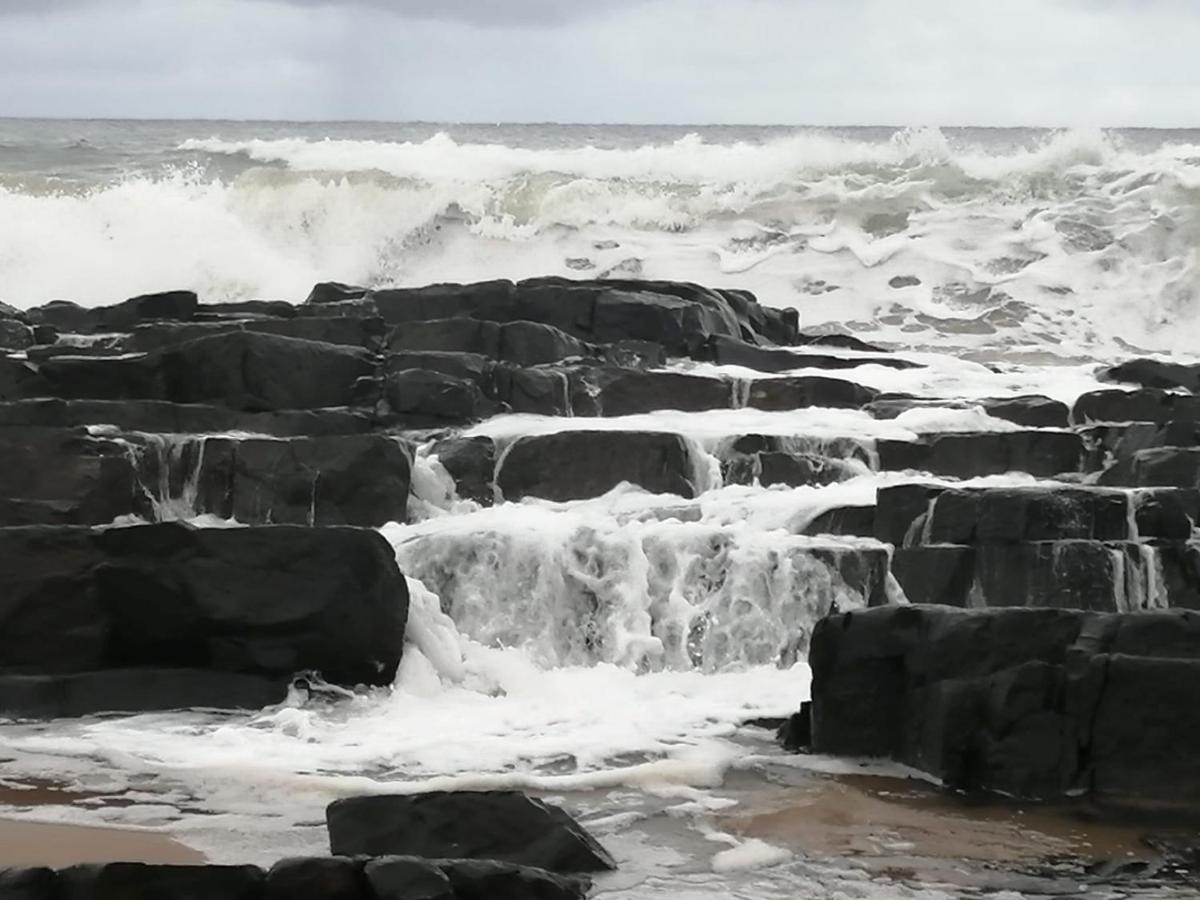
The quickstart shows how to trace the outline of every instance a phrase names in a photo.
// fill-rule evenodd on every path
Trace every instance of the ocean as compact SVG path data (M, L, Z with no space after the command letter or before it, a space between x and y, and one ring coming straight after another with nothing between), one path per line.
M1195 354L1192 332L1200 322L1200 130L1095 130L504 125L0 120L0 300L21 307L63 298L91 306L150 291L189 286L207 300L258 298L302 300L314 282L328 279L379 286L556 274L591 276L613 273L748 288L768 305L797 307L806 326L836 326L908 347L1085 359L1149 351Z
M877 390L962 399L1041 393L1068 403L1098 385L1094 364L1142 355L1200 359L1200 131L503 125L177 121L173 122L0 120L0 300L22 309L61 298L93 307L151 291L191 288L205 301L265 299L302 302L315 282L333 280L375 287L552 275L646 277L752 290L766 306L797 308L806 331L848 332L898 351L923 367L900 371L865 364L853 376ZM164 828L220 862L270 863L281 856L325 851L324 804L353 793L451 788L524 788L565 802L614 853L623 868L597 885L603 898L946 898L1020 892L1022 881L947 868L899 876L894 861L916 851L889 828L844 827L841 804L915 791L913 829L1008 847L1017 860L1060 846L1040 831L1030 840L1018 812L988 828L923 794L899 767L785 754L751 718L788 716L808 696L807 637L820 614L863 604L807 556L803 525L834 506L872 503L877 487L905 479L850 458L856 477L824 487L764 488L722 483L719 457L730 435L805 436L813 445L960 431L1017 429L972 407L914 409L888 420L849 410L666 412L601 420L500 416L467 432L501 438L573 427L662 429L685 435L697 461L701 496L687 501L623 487L592 501L507 503L490 509L457 497L444 469L423 448L414 459L411 523L382 528L411 584L409 644L394 687L338 702L299 701L248 714L203 710L2 726L5 781L71 784L75 803L25 809L26 817ZM814 786L814 773L888 776L852 799ZM1015 472L973 480L978 486L1035 482ZM1060 849L1078 848L1086 836L1065 834ZM163 508L161 518L188 517L188 509Z

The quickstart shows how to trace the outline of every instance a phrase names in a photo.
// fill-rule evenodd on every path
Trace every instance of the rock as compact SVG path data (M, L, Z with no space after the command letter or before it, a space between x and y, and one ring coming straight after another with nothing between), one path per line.
M308 435L315 436L366 433L374 427L372 419L364 413L345 409L299 410L255 413L202 404L181 404L149 400L120 401L41 399L0 403L0 427L27 426L64 429L76 426L82 422L111 426L121 431L186 435L237 431L251 434L284 437Z
M809 407L858 409L874 400L879 392L850 381L816 376L795 376L757 380L751 383L746 403L751 408L783 411Z
M553 416L570 416L572 412L571 383L566 373L543 367L521 368L501 363L495 370L494 394L515 413L526 413Z
M0 350L15 351L25 350L35 343L34 329L18 320L6 318L0 318Z
M1070 410L1065 403L1038 395L1026 395L1017 397L984 399L978 402L990 416L1012 422L1026 428L1065 428L1069 426Z
M800 711L789 716L779 728L776 735L777 741L786 751L796 753L811 747L811 701L806 701L801 704Z
M1084 456L1083 442L1077 433L1030 430L1013 432L982 432L935 434L917 443L888 440L876 441L880 471L925 471L936 475L965 478L1010 472L1022 472L1043 478L1079 470Z
M794 453L765 451L749 455L739 455L727 460L723 466L726 484L759 484L765 487L776 485L802 486L807 485L826 485L845 481L860 473L852 464L840 459L834 459L811 453Z
M926 513L932 500L946 488L940 485L920 482L883 487L876 491L875 536L879 541L899 547L919 543L917 535L909 536L917 519Z
M850 334L833 332L829 333L799 333L795 340L788 342L798 346L825 346L871 353L884 353L888 352L884 347L870 343Z
M181 323L157 323L138 326L121 345L122 352L145 353L176 346L201 338L242 331L273 335L328 344L375 349L382 343L385 327L382 318L347 317L303 318L294 317L219 321L196 321Z
M265 879L264 872L253 866L183 865L150 865L139 863L116 862L102 865L80 865L67 868L59 872L60 900L177 900L261 900Z
M337 856L326 858L297 858L280 860L267 872L264 900L368 900L368 880L364 872L364 863L360 860ZM384 896L377 891L375 897Z
M585 900L591 883L585 878L559 875L536 868L511 865L491 860L441 860L436 863L448 876L457 900Z
M366 863L364 872L372 900L456 900L456 894L450 879L434 861L413 856L384 855Z
M891 278L888 283L891 288L895 289L899 289L921 285L921 281L917 276L903 275L899 275Z
M1200 391L1200 365L1187 365L1163 362L1151 359L1138 359L1102 369L1098 374L1099 380L1137 384L1145 388L1174 389L1182 389L1195 393Z
M405 521L411 474L410 456L396 439L381 434L276 440L212 438L204 441L194 465L199 485L196 509L247 524L349 525L371 527Z
M938 604L965 608L971 605L971 591L975 581L975 547L942 545L905 548L898 546L891 559L891 571L908 601L913 604Z
M327 806L326 817L333 855L412 855L433 858L487 859L567 873L613 870L617 867L611 856L563 810L515 791L459 792L440 791L414 795L375 795L338 800Z
M179 346L128 359L55 358L42 364L40 371L55 395L66 399L163 400L179 403L216 403L249 412L346 406L355 404L357 380L376 374L375 358L365 350L250 332L238 331L190 341Z
M71 524L106 524L121 516L133 514L148 515L151 505L139 482L133 447L129 442L90 434L84 429L50 429L31 427L0 427L0 525Z
M687 498L695 496L690 454L683 437L670 433L572 430L545 435L521 437L501 453L497 466L497 485L504 498L510 501L533 497L557 501L592 498L602 495L623 482L629 482L653 493L675 494Z
M8 304L0 300L0 320L12 320L27 324L29 323L29 318L27 314Z
M575 415L612 417L638 414L667 409L687 411L704 411L712 409L730 409L733 405L733 384L727 380L676 372L651 372L635 369L585 367L571 372L571 393Z
M411 427L436 427L447 424L477 421L505 411L505 406L486 396L476 382L418 368L389 372L386 377L385 396L392 415L400 417Z
M210 708L255 710L283 702L287 694L287 679L196 669L148 668L143 667L48 675L0 674L0 716L43 720L109 713L138 713L173 709Z
M394 328L387 341L391 351L429 351L477 354L491 359L525 367L557 362L574 357L585 357L594 353L593 347L552 326L535 322L518 321L501 324L464 318L407 322Z
M81 334L130 331L140 323L152 321L191 321L199 308L198 296L192 291L169 291L138 296L113 306L88 308L66 301L57 301L29 310L29 321L34 324L53 326L63 333Z
M0 528L0 558L11 561L0 573L0 594L6 601L0 613L0 667L13 673L46 674L138 667L188 667L280 678L305 669L316 669L331 681L346 684L390 684L401 656L407 611L407 588L390 547L375 531L345 528L313 529L287 526L229 529L197 529L177 523L94 530L83 528Z
M473 500L489 507L494 501L494 489L493 485L496 463L496 450L494 440L485 436L447 438L434 444L432 452L454 480L460 498Z
M29 868L0 869L0 899L5 900L60 900L57 873L52 869L43 867Z
M1187 421L1200 421L1200 397L1192 395L1172 394L1160 389L1149 388L1135 391L1115 390L1104 390L1085 393L1077 399L1072 412L1072 421L1077 424L1092 422L1152 422L1163 423L1174 420Z
M764 372L783 372L801 368L838 369L851 369L866 365L877 365L896 370L918 368L918 364L894 357L841 357L797 352L790 350L756 346L736 338L718 335L709 338L700 352L699 356L721 365L736 365Z
M1190 690L1200 672L1200 614L1184 612L1105 615L1074 610L954 610L942 607L891 607L828 617L817 624L812 643L813 751L838 755L890 757L942 779L948 787L1050 798L1083 791L1104 804L1189 810L1200 800L1200 775L1177 747L1200 740L1200 716Z
M315 285L305 300L305 304L325 304L362 299L369 293L367 289L338 282L323 282Z
M518 318L557 324L552 321L531 316L515 315L515 287L511 281L498 280L467 285L459 284L439 284L416 288L372 290L366 295L375 305L388 324L465 317L490 321L507 321Z
M235 301L200 304L193 319L197 321L220 321L234 319L259 319L263 318L294 319L298 314L296 305L285 301L249 300L251 301Z
M611 342L631 339L655 341L662 344L669 354L694 355L711 334L739 335L740 331L737 321L729 307L704 296L704 302L646 290L607 290L596 296L591 333L596 341Z
M24 399L28 398L50 396L51 389L36 367L25 361L0 354L0 402Z
M1200 488L1200 448L1157 447L1137 451L1104 471L1099 478L1099 483L1106 485L1135 486L1168 486L1191 489Z

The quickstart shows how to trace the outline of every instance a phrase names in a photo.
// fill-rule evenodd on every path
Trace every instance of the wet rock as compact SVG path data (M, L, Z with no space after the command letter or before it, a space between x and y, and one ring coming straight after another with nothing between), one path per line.
M160 323L138 326L119 348L124 352L144 353L181 345L191 340L242 331L273 335L328 344L375 349L383 340L385 325L380 317L330 317L326 318L272 318L210 322Z
M915 604L937 604L965 608L971 605L971 590L975 582L975 549L971 547L942 545L907 548L897 547L892 556L891 571L909 602Z
M366 862L364 872L372 900L456 900L456 895L450 879L438 864L430 860L414 856L384 855Z
M335 303L350 300L358 300L367 296L369 290L361 287L338 282L323 282L314 285L304 302L308 304L322 304Z
M883 440L877 442L880 469L884 471L925 471L936 475L965 478L1010 472L1022 472L1043 478L1079 470L1084 457L1082 438L1077 433L1029 430L1014 432L980 432L931 435L918 442Z
M26 361L0 354L0 402L30 398L51 396L51 388L39 373L37 367Z
M104 436L93 436L85 429L62 429L27 427L0 427L0 525L73 524L106 524L121 516L150 513L150 502L141 489L132 446L129 442Z
M1069 426L1070 411L1066 404L1041 395L1027 395L1015 397L983 399L980 404L990 416L1008 421L1027 428L1065 428Z
M513 501L529 496L558 501L598 497L623 482L630 482L651 492L675 494L688 498L695 496L690 456L686 443L679 435L666 433L603 431L563 431L555 434L521 437L502 453L498 465L497 484L505 499Z
M278 336L239 331L194 340L173 348L131 358L57 358L44 362L39 369L53 395L67 399L164 400L179 403L215 403L248 412L350 406L355 403L357 382L376 373L376 359L366 350Z
M833 459L813 453L792 453L776 451L765 451L750 455L740 455L727 460L723 465L726 483L750 485L758 483L764 487L776 485L800 486L807 485L823 486L848 480L861 473L854 465L842 459Z
M516 413L528 413L552 416L569 416L572 412L571 383L566 373L543 367L523 368L502 364L495 369L494 394Z
M872 401L879 392L850 381L816 376L793 376L752 381L746 401L747 406L755 409L783 411L811 407L857 409Z
M595 263L590 259L583 257L575 257L573 258L567 258L564 263L567 268L576 271L585 271L595 269Z
M1169 486L1191 489L1200 488L1200 448L1156 447L1134 452L1128 458L1119 461L1102 473L1099 478L1100 484L1126 486Z
M787 718L779 728L776 735L777 741L786 751L795 753L809 748L812 742L811 729L811 712L812 706L810 701L806 701L801 704L800 710Z
M1117 390L1104 390L1085 393L1078 398L1072 410L1072 421L1078 424L1093 422L1139 422L1200 421L1200 396L1170 393L1160 389L1147 388L1133 391Z
M875 537L875 506L842 506L828 510L815 517L801 529L801 533L811 535L825 534Z
M257 710L283 701L287 693L287 679L208 670L142 667L47 675L0 674L0 716L43 720L66 717L77 717L102 713L136 713L174 709L209 708Z
M493 482L496 464L496 450L494 440L485 436L447 438L434 444L432 451L454 480L459 497L490 506L494 500Z
M1071 610L954 610L944 607L891 607L828 617L817 624L812 643L814 751L841 755L890 757L941 778L947 786L961 789L999 791L1018 796L1057 797L1080 790L1107 804L1187 810L1200 801L1200 775L1177 747L1200 736L1200 716L1189 696L1200 666L1200 615L1184 612L1107 615Z
M261 900L266 875L255 866L179 865L150 865L139 863L118 862L109 864L72 866L59 872L60 900L161 900L166 897L181 900Z
M0 558L10 561L0 573L0 594L6 598L0 623L0 668L12 673L49 674L137 667L188 667L284 678L301 669L318 669L331 681L346 684L390 684L399 661L407 612L407 588L387 541L371 530L343 528L313 529L287 526L229 529L196 529L178 523L98 530L66 527L0 528Z
M113 306L85 308L68 301L57 301L28 310L30 323L51 325L63 332L81 334L130 331L140 323L152 321L189 321L194 318L199 306L197 295L191 291L169 291L135 297Z
M505 321L517 318L531 318L536 321L548 321L532 317L514 315L515 287L511 281L498 280L471 284L439 284L416 288L375 290L368 292L367 296L389 324L463 317L494 321Z
M600 367L588 367L574 370L571 374L572 384L571 391L575 415L611 417L644 413L668 409L687 411L733 408L733 384L727 380L676 372L652 372L635 369Z
M739 339L720 335L709 338L699 353L700 358L707 359L719 365L734 365L754 369L761 372L783 372L799 368L840 369L852 369L864 365L878 365L898 370L921 367L915 363L889 356L848 358L767 347L756 346Z
M49 868L40 867L36 868L26 868L0 869L0 897L4 900L59 900L57 871Z
M408 369L388 373L385 383L385 396L393 416L401 417L412 427L435 427L439 425L477 421L505 411L503 405L485 395L476 382L424 369Z
M896 289L901 289L920 285L921 281L918 277L909 275L898 275L891 278L888 283L891 288Z
M825 346L871 353L884 353L889 352L883 347L863 340L851 334L835 332L827 333L800 333L792 343L798 346Z
M196 321L215 321L270 318L283 319L292 319L298 317L298 309L294 304L284 301L248 300L211 303L204 303L199 306L194 317Z
M1099 380L1137 384L1145 388L1174 389L1183 389L1194 393L1200 391L1200 365L1187 365L1150 359L1137 359L1102 369L1098 374Z
M437 791L418 795L375 795L338 800L327 806L326 817L332 852L336 855L412 855L430 858L485 859L535 867L561 873L590 872L616 869L616 865L609 853L563 810L515 791L459 792Z
M178 404L162 401L133 400L126 401L40 399L0 403L0 427L25 426L66 429L84 423L111 426L120 431L174 434L200 434L238 431L252 434L284 437L307 435L364 434L374 427L373 419L362 412L344 409L299 410L255 413L202 404Z
M591 882L585 877L560 875L537 868L512 865L491 860L440 860L436 863L448 877L458 900L585 900Z
M365 900L368 896L368 880L364 872L364 864L362 860L334 856L326 858L298 858L281 860L271 867L266 876L265 895L264 900Z

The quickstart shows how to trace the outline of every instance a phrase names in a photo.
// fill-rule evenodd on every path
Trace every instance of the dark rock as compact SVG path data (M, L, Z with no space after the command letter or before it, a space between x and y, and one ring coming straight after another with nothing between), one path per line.
M919 536L913 533L914 522L926 514L933 499L946 489L939 485L924 483L910 483L879 488L876 493L875 536L878 540L898 547L919 544Z
M27 313L28 323L35 325L49 325L64 333L79 334L90 333L93 329L91 311L71 301L56 300L38 307L31 308Z
M86 716L101 713L136 713L174 709L209 708L257 710L283 701L287 693L287 679L196 669L133 668L50 675L0 674L0 715L16 718L45 719Z
M1133 391L1115 390L1105 390L1086 393L1080 396L1073 407L1072 421L1078 424L1093 422L1150 422L1163 423L1174 420L1185 421L1200 421L1200 396L1173 394L1160 389L1147 388Z
M481 354L440 351L406 351L389 354L385 360L385 375L410 369L427 370L474 383L484 392L489 394L494 392L496 363Z
M921 280L917 276L903 275L899 275L891 278L887 284L894 289L899 289L916 286L921 284Z
M178 346L192 340L240 331L244 331L336 345L369 348L376 348L381 342L384 330L382 318L330 317L326 318L274 318L221 321L198 321L179 323L157 323L138 326L119 348L123 352L145 353Z
M177 523L96 530L81 528L0 528L0 557L10 562L0 573L0 595L6 599L0 614L0 668L16 673L64 673L135 667L189 667L283 678L303 669L320 670L329 680L341 683L390 684L399 661L407 612L407 588L389 545L374 531L344 528L313 529L289 526L229 529L195 529Z
M53 395L69 399L153 399L184 403L216 403L248 411L322 408L353 405L357 380L375 374L375 358L365 350L263 334L239 331L194 340L173 348L128 359L55 358L42 364L40 373L52 387Z
M367 878L364 873L364 863L360 860L337 856L326 858L303 858L285 859L278 862L267 873L264 900L366 900L368 887Z
M501 361L527 367L557 362L570 358L585 357L595 353L595 348L550 325L533 322L518 321L505 324L499 327L498 357Z
M20 310L0 300L0 320L12 320L20 322L24 324L29 324L29 316Z
M915 604L939 604L965 608L971 605L971 590L975 580L975 549L971 547L942 545L905 548L897 547L892 556L891 570L909 602Z
M372 900L456 900L457 896L447 874L433 861L412 856L384 855L365 864L365 876Z
M937 776L952 788L998 791L1019 796L1056 797L1082 790L1109 804L1191 810L1200 799L1200 775L1178 748L1200 739L1200 715L1191 699L1200 661L1200 615L1185 612L1108 615L1070 610L954 610L946 607L906 606L831 616L817 624L812 643L814 751L841 755L890 757Z
M59 338L59 331L54 326L48 325L38 325L33 327L33 331L34 343L40 345L54 344Z
M529 496L558 501L593 498L604 494L622 482L633 483L653 493L677 494L688 499L695 496L690 455L684 439L676 434L646 432L571 431L519 438L502 453L498 463L497 484L503 496L512 502Z
M798 712L790 715L779 728L776 736L779 743L786 751L795 753L809 748L812 742L811 729L811 712L812 706L810 701L805 701Z
M870 343L850 334L838 333L820 333L814 334L800 333L794 341L786 342L799 346L826 346L863 352L882 353L889 352L883 347Z
M797 376L757 380L751 383L746 406L763 410L788 410L811 407L834 408L859 408L872 401L879 392L850 381L814 376Z
M711 334L739 335L740 329L736 319L727 305L703 296L704 302L697 302L699 297L689 299L645 290L606 290L595 298L592 334L596 341L611 342L631 339L656 341L664 346L670 354L693 355Z
M25 350L35 343L34 329L27 325L14 319L0 318L0 350L17 351Z
M337 282L323 282L315 285L304 302L308 304L324 304L361 299L367 295L368 289Z
M1200 448L1157 447L1134 452L1129 458L1119 461L1100 475L1099 483L1106 485L1135 486L1166 486L1191 489L1200 488Z
M511 865L491 860L439 860L438 864L450 879L456 900L584 900L590 886L589 880L581 877L559 875L536 868Z
M0 402L51 396L51 387L39 373L37 367L25 361L0 354Z
M787 485L791 486L816 485L821 486L845 481L860 473L852 464L840 459L833 459L817 454L768 451L749 455L740 455L726 461L724 467L726 484L760 484L765 487L776 485Z
M217 321L229 319L264 318L291 319L298 317L297 308L294 304L284 301L247 300L200 304L194 318L198 321Z
M800 533L808 535L828 534L867 537L875 537L875 506L842 506L828 510L815 517L802 528Z
M1039 395L1028 395L1018 397L985 399L978 402L990 416L1009 421L1026 428L1065 428L1069 426L1070 410L1063 402Z
M572 374L572 393L574 413L581 416L623 416L668 409L687 411L704 411L712 409L730 409L733 404L733 386L731 382L721 379L676 372L651 372L639 370L602 367L577 369Z
M557 323L532 316L515 315L515 287L511 281L499 280L466 285L458 284L439 284L417 288L372 290L366 294L389 324L463 317L495 321L508 321L519 318Z
M385 395L392 414L401 417L413 427L434 427L444 424L477 421L505 411L505 406L486 396L476 382L422 369L409 369L388 373L385 384Z
M43 399L0 403L0 427L33 426L48 428L71 428L82 422L112 426L123 431L175 434L198 434L234 431L282 437L309 435L315 436L366 433L374 427L373 420L363 413L344 409L301 410L253 413L200 404L182 404L148 400L125 401Z
M57 873L51 868L37 867L39 868L24 868L0 869L0 900L59 900L58 879Z
M562 809L513 791L465 792L436 792L414 795L380 795L349 798L330 803L326 815L332 852L336 855L411 855L435 858L490 859L562 873L590 872L616 869L614 859Z
M72 866L59 873L61 900L213 900L262 900L265 880L264 872L253 866L181 865L150 865L139 863L118 862L109 864Z
M499 358L500 334L501 326L494 322L462 317L404 322L391 330L386 341L391 352L418 351L430 351L475 354L495 360Z
M965 478L1010 472L1022 472L1044 478L1079 470L1084 456L1083 440L1075 432L1031 431L954 433L932 435L917 443L888 440L877 441L879 466L882 471L925 471L936 475Z
M757 346L735 338L721 335L716 335L708 339L698 355L719 365L734 365L754 369L761 372L782 372L803 368L815 368L831 370L856 368L865 365L877 365L898 370L918 368L918 364L893 357L850 358L797 352L790 350Z
M1200 391L1200 365L1186 365L1149 359L1138 359L1102 369L1098 374L1100 380L1135 384L1148 388L1171 389L1183 389L1194 393Z
M0 427L0 525L71 524L106 524L121 516L148 513L151 505L140 485L132 447L129 442L89 434L86 429L65 430L30 427Z
M554 416L568 416L572 414L571 381L566 373L542 367L532 368L521 368L501 363L494 371L494 394L515 413L527 413Z
M1010 543L1033 541L1075 540L1118 541L1134 540L1138 535L1131 533L1131 496L1123 491L1081 488L1009 487L942 491L933 498L924 522L919 524L923 543L937 544Z
M496 462L496 450L494 440L485 436L447 438L434 444L432 450L440 462L455 481L458 495L464 499L471 499L483 505L491 505L494 500L493 484Z

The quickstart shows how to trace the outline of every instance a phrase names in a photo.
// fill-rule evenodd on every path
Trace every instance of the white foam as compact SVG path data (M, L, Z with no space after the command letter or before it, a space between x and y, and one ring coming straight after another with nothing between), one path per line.
M785 848L779 847L758 839L748 839L727 850L717 853L713 858L711 864L714 872L722 873L740 870L761 868L780 864L793 858L793 853Z

